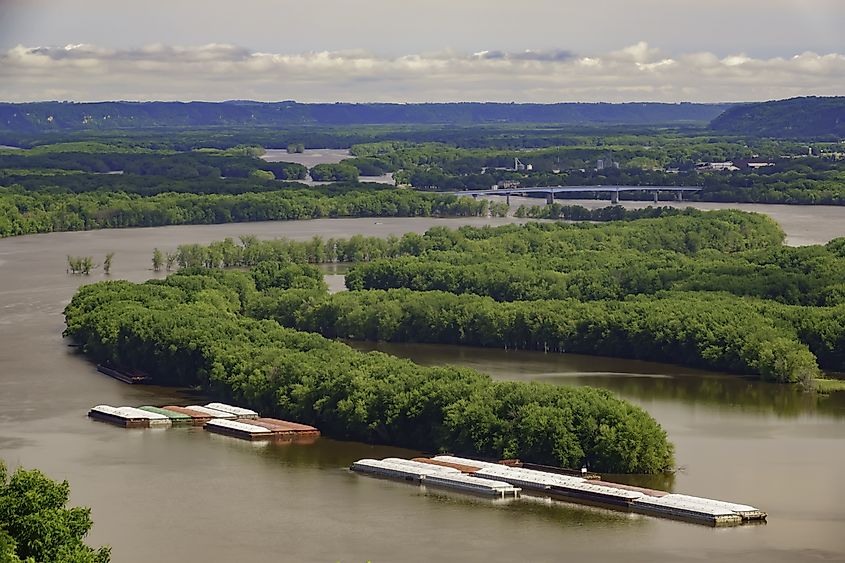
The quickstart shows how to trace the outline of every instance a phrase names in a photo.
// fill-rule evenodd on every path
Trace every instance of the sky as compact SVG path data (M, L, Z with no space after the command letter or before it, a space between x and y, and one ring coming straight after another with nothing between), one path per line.
M845 95L845 0L525 0L506 2L491 0L0 0L0 101L69 100L295 100L303 102L353 102L500 101L504 102L631 101L699 102L768 100L802 95Z

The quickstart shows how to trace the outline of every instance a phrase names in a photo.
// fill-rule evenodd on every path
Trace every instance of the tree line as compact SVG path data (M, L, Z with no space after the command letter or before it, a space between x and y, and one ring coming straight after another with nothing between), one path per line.
M291 190L233 195L203 195L166 193L148 197L119 193L88 193L77 195L29 194L12 192L0 188L0 237L45 232L190 224L213 224L233 222L308 219L327 217L485 216L489 214L500 215L506 212L504 206L491 204L486 201L441 194L425 194L404 190L347 190L332 194L308 190Z
M573 467L586 463L598 470L625 472L661 472L673 467L672 447L660 426L643 410L600 389L560 387L534 383L493 382L488 376L468 369L450 367L428 368L379 353L364 353L318 335L286 328L271 320L256 320L245 315L247 304L263 292L319 292L310 266L301 266L301 275L285 271L286 265L250 272L210 270L202 273L189 270L143 284L104 282L82 287L65 310L68 335L78 341L92 357L142 369L153 375L160 383L197 386L216 397L233 400L274 416L283 416L318 426L327 436L434 451L446 450L487 457L518 457L524 460ZM257 280L266 289L259 293Z
M402 289L341 292L330 296L325 292L295 290L265 294L253 303L249 313L258 318L272 318L284 325L334 338L394 342L420 342L597 355L665 362L722 371L754 375L770 381L811 385L820 375L816 357L794 327L762 312L757 303L726 294L673 292L618 301L540 300L502 303L476 295ZM836 326L836 332L814 330L802 322L802 329L810 328L817 339L807 338L817 351L836 350L838 357L826 367L842 370L841 351L845 345L845 306L814 313L816 319Z
M263 292L250 304L250 315L275 319L283 325L335 337L393 341L416 341L593 354L656 360L757 375L770 380L809 383L819 375L818 367L845 372L845 288L840 277L845 265L845 239L837 239L824 246L785 248L781 229L767 217L732 211L708 212L686 211L668 216L598 225L537 223L496 227L433 228L421 235L409 233L401 237L261 241L249 236L237 243L230 238L207 246L181 245L176 254L181 267L261 267L343 261L353 262L346 281L352 292L329 297L321 287L301 286L287 292Z

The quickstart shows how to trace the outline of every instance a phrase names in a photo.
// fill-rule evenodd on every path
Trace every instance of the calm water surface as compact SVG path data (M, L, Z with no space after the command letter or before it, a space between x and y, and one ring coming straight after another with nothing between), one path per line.
M72 502L92 506L95 523L91 544L111 543L115 562L176 561L187 558L211 561L556 561L560 560L625 561L831 561L845 558L845 489L840 480L845 461L845 396L820 398L785 387L665 365L587 357L435 346L388 346L383 349L428 364L455 363L479 368L501 378L603 386L645 407L663 424L676 446L680 472L672 479L657 480L674 490L756 504L770 512L768 525L721 530L545 501L495 502L356 476L345 470L357 458L414 454L409 451L322 439L316 445L255 445L193 429L125 430L89 420L85 415L92 404L164 404L202 399L167 388L128 386L101 375L62 341L62 309L79 284L105 279L99 272L85 279L64 274L66 254L103 256L116 251L112 278L149 279L151 248L170 250L182 243L203 242L250 233L263 238L397 234L438 224L451 225L500 221L417 219L342 219L299 222L117 230L28 236L0 241L0 456L10 464L41 468L53 477L72 482Z

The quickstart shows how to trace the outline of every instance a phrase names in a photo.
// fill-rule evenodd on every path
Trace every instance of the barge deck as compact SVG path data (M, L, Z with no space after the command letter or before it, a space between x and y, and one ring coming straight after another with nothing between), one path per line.
M765 521L768 516L765 512L753 506L615 483L578 476L570 472L540 470L538 465L528 466L518 463L501 464L448 455L439 455L431 458L362 460L351 465L354 471L414 482L425 485L440 486L484 494L504 496L510 493L515 497L523 490L548 498L713 526L733 526L752 521Z

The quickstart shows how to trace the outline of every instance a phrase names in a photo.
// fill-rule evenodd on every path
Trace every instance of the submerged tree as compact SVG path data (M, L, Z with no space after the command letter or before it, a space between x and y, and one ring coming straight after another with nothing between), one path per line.
M103 270L106 275L110 275L110 270L112 263L113 258L115 253L114 252L110 252L106 254L103 264Z
M153 250L152 263L154 272L160 272L161 268L164 261L164 256L160 249L156 248Z
M178 255L174 252L168 252L165 257L166 265L166 270L171 271L176 262Z
M80 257L67 255L67 259L69 272L75 274L81 274L88 275L94 267L93 257L88 256L86 257Z
M67 480L60 483L53 481L37 470L26 470L19 468L9 477L5 464L0 460L0 561L15 563L19 562L58 563L63 562L86 563L107 563L110 559L110 547L102 547L94 550L82 541L93 525L90 515L90 509L81 507L66 508L69 496L69 486Z

